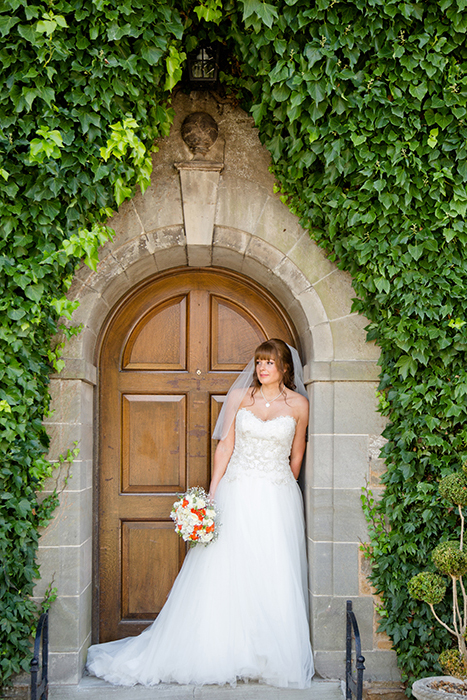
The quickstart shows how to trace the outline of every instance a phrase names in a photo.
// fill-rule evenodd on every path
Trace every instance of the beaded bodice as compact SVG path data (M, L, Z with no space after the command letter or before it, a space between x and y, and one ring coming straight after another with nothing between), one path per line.
M294 478L290 468L289 458L296 427L295 419L291 415L281 416L268 420L263 421L246 408L242 408L237 412L235 428L235 447L224 477L228 481L247 476L263 477L277 484L294 483Z

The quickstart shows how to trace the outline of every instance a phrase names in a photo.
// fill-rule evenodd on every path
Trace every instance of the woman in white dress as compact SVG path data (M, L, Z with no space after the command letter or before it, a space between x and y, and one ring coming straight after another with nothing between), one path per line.
M279 687L308 688L314 671L308 625L306 553L302 497L296 482L303 458L308 417L308 404L302 383L298 394L294 375L301 371L297 353L282 341L274 339L262 343L256 350L254 359L241 376L244 388L238 388L238 380L230 391L214 433L220 439L216 450L210 492L222 514L218 539L207 546L197 545L189 551L164 607L155 622L138 636L89 647L87 672L119 685L171 683L188 684L235 684L240 679L251 679Z

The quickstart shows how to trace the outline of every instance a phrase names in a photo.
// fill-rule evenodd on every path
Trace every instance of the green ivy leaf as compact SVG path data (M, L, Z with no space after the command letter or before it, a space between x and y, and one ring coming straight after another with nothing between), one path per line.
M30 285L26 287L25 292L26 296L33 301L37 302L40 301L44 291L44 286L41 282L36 284Z
M388 280L382 277L375 279L375 284L378 290L378 291L382 292L389 293L390 289L390 284Z
M266 26L272 27L274 19L278 17L278 12L275 6L259 0L243 0L243 18L245 19L255 14L261 19Z
M423 253L424 248L424 244L413 245L409 244L408 246L408 250L411 256L414 260L419 260Z
M21 308L9 308L7 311L7 317L14 321L18 321L23 318L26 314L25 310Z
M404 355L397 361L396 365L399 369L399 373L404 380L406 379L409 373L414 376L417 370L418 364L410 355Z
M220 19L221 21L223 15L222 10L222 4L221 0L211 0L204 4L204 3L194 8L194 11L197 15L199 20L203 19L208 22L213 22L219 25Z
M164 89L168 91L172 90L174 86L178 83L182 75L182 66L186 58L186 54L183 52L179 52L172 44L169 48L169 54L166 58L167 76Z
M3 36L7 36L11 30L20 20L18 17L12 16L2 15L0 18L0 34Z
M155 46L143 46L141 50L141 56L151 65L155 65L159 62L163 55L163 50Z
M308 84L308 93L311 99L317 104L322 101L325 97L325 91L324 86L321 81L316 81Z
M428 86L426 82L423 82L418 84L412 84L414 83L409 84L409 91L412 96L421 101L424 98L428 91Z
M25 517L30 513L31 509L31 503L28 501L30 500L22 499L17 503L17 510L19 513L20 517Z
M117 178L114 185L115 198L118 206L123 203L126 199L131 197L133 193L131 188L125 185L122 178Z
M274 86L272 92L272 96L277 102L281 102L286 101L290 94L290 89L287 85L283 84Z

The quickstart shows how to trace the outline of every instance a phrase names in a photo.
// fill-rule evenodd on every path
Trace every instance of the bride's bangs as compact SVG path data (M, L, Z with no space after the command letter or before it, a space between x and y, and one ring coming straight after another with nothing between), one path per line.
M293 391L297 388L294 379L293 361L290 349L284 341L277 339L270 339L265 341L256 348L255 355L255 366L258 360L267 360L274 359L277 368L282 374L282 380L285 386ZM253 382L253 395L256 390L260 388L261 384L254 371Z
M273 359L276 363L280 362L276 349L273 344L268 341L266 341L259 346L258 346L255 352L255 365L258 360L268 360Z

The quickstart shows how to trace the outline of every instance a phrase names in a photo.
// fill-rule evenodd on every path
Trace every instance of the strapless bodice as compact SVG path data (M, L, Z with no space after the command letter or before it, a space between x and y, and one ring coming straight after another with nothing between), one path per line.
M278 484L291 483L295 481L290 468L289 458L296 427L295 419L291 415L280 416L264 421L259 418L247 408L242 408L237 412L235 427L235 447L224 477L228 481L247 476L256 476L266 478Z

